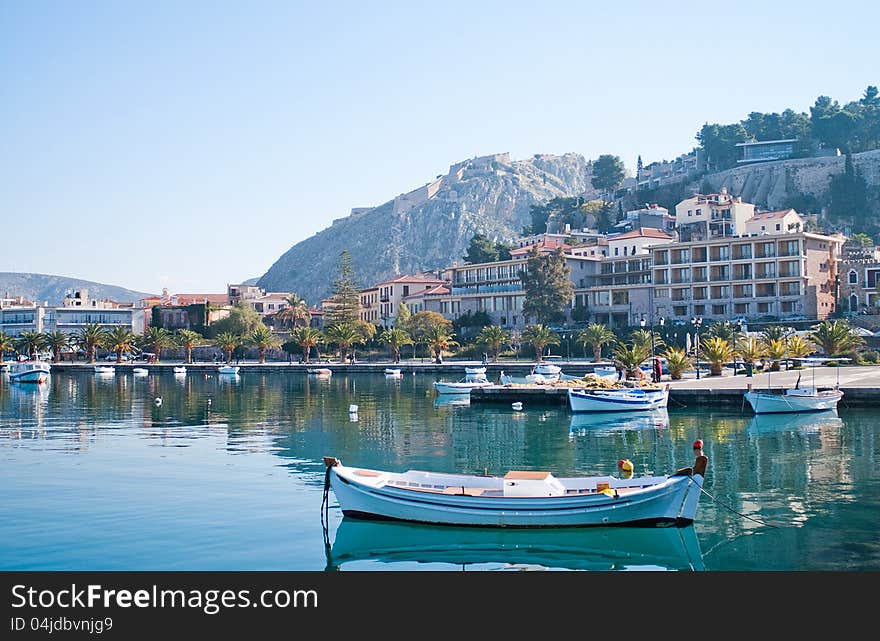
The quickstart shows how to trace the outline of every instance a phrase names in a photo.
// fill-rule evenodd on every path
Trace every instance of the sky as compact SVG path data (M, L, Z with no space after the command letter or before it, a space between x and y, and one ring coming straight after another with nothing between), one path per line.
M623 2L487 0L424 2L170 1L131 2L0 0L0 272L32 272L80 278L151 293L225 293L227 285L262 275L287 250L358 207L379 205L446 172L451 164L476 156L508 152L515 161L537 154L619 155L631 172L640 154L645 163L673 158L696 147L695 134L705 122L735 123L754 111L808 110L820 94L844 103L860 98L867 85L880 85L880 2Z

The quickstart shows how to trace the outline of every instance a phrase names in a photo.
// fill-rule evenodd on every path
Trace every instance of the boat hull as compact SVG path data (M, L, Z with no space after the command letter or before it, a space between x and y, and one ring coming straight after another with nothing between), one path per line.
M238 375L240 368L237 366L224 366L219 368L218 369L218 373L226 375Z
M13 382L41 384L49 380L51 367L48 363L40 362L31 362L27 363L15 363L9 366L8 379Z
M640 411L647 411L666 408L668 400L668 389L640 393L597 390L585 390L569 389L569 404L573 412L602 412L615 411L619 412Z
M335 465L330 471L330 483L344 515L354 518L404 521L442 525L524 528L612 526L684 526L694 521L703 481L702 474L671 476L650 487L633 493L610 496L603 493L526 497L461 495L420 491L389 485L359 482L356 471Z
M747 392L744 396L753 410L756 414L777 413L799 413L835 410L844 393L838 392L813 396L763 393L759 392Z

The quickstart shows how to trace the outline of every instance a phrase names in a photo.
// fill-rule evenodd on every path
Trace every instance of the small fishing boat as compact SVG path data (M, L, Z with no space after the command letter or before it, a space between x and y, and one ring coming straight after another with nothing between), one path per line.
M482 374L485 375L487 371L487 367L466 367L464 372L468 375L478 375Z
M218 373L225 375L236 375L240 372L240 367L238 366L225 365L218 367Z
M173 369L173 373L176 375L184 375L188 372L187 371L185 366L175 366Z
M794 388L770 388L768 372L768 388L765 390L745 392L744 397L756 414L777 413L797 413L836 410L838 404L844 395L838 386L834 388L818 388L815 384L815 365L832 360L841 361L850 360L845 358L836 359L812 357L792 360L813 363L813 385L804 387L800 387L801 375L799 374Z
M400 368L386 368L384 371L384 375L389 378L399 378L403 376L402 372Z
M600 377L613 382L617 380L619 376L617 369L613 366L595 366L592 373Z
M40 384L48 381L50 376L51 366L48 362L36 360L26 360L28 361L12 362L8 363L8 376L10 381L15 382Z
M146 376L149 374L149 370L145 368L135 367L132 371L133 375L137 377L141 377Z
M568 392L569 404L572 411L578 412L652 410L666 408L668 400L668 386L661 389L626 388L622 389L584 389L570 388Z
M327 377L332 375L332 371L328 368L307 368L307 374L322 377Z
M333 542L327 551L327 569L356 570L360 566L368 568L380 564L392 570L398 566L411 570L411 564L431 564L432 570L439 564L453 570L485 571L497 566L501 569L539 570L636 571L642 570L703 571L705 567L694 525L679 527L636 528L624 527L518 529L481 528L448 526L440 528L425 524L367 520L344 517L336 530Z
M444 525L510 527L530 527L686 525L694 522L708 461L700 449L692 466L680 469L668 475L621 478L603 475L580 477L556 477L549 471L510 471L503 476L483 476L410 470L398 472L346 467L336 457L323 457L326 468L322 513L329 505L327 494L331 487L345 517L409 521Z
M474 375L472 376L467 376L463 379L457 382L434 382L433 385L438 394L469 394L472 389L490 386L494 384L486 378L485 375Z
M557 365L549 363L538 363L533 369L533 373L543 375L549 377L558 377L561 373L561 367Z
M101 375L115 375L115 367L111 366L106 366L98 365L94 367L94 373Z

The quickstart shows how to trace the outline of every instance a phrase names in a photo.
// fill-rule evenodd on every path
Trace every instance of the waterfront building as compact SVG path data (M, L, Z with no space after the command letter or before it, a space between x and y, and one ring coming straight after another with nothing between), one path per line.
M23 299L11 300L7 301L14 304L4 304L0 309L0 331L12 337L16 337L26 332L34 332L41 333L45 331L45 325L52 315L51 307L39 306Z
M370 288L360 292L360 303L359 318L378 325L384 328L392 327L399 311L400 304L409 296L434 288L445 285L445 281L433 274L416 274L414 275L402 275L382 282Z
M740 197L734 197L728 193L726 188L722 188L721 193L697 194L678 203L675 210L676 228L680 240L687 242L722 237L730 237L744 234L746 222L755 215L755 204L744 203Z
M850 315L866 315L865 322L873 326L878 324L876 318L880 317L880 261L880 247L852 247L846 245L841 259L840 280L840 292L839 296L844 310Z

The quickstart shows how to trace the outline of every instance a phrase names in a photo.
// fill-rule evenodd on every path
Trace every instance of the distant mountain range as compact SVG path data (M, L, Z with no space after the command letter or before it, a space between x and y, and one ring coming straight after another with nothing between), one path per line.
M40 304L46 303L50 306L60 306L68 292L86 290L90 298L101 299L111 299L118 302L135 302L142 298L155 295L91 281L55 275L48 275L32 273L0 272L0 297L21 297Z
M598 196L591 185L592 165L582 155L571 153L561 155L537 154L526 160L512 161L507 153L466 160L452 165L447 174L438 176L430 182L375 207L353 208L348 216L337 218L330 227L295 245L279 258L256 283L266 291L294 291L314 306L331 293L331 283L338 275L338 264L341 252L348 249L359 285L367 287L401 274L435 271L461 262L473 235L478 232L496 241L509 242L520 236L523 227L531 225L530 205L544 203L557 197Z

